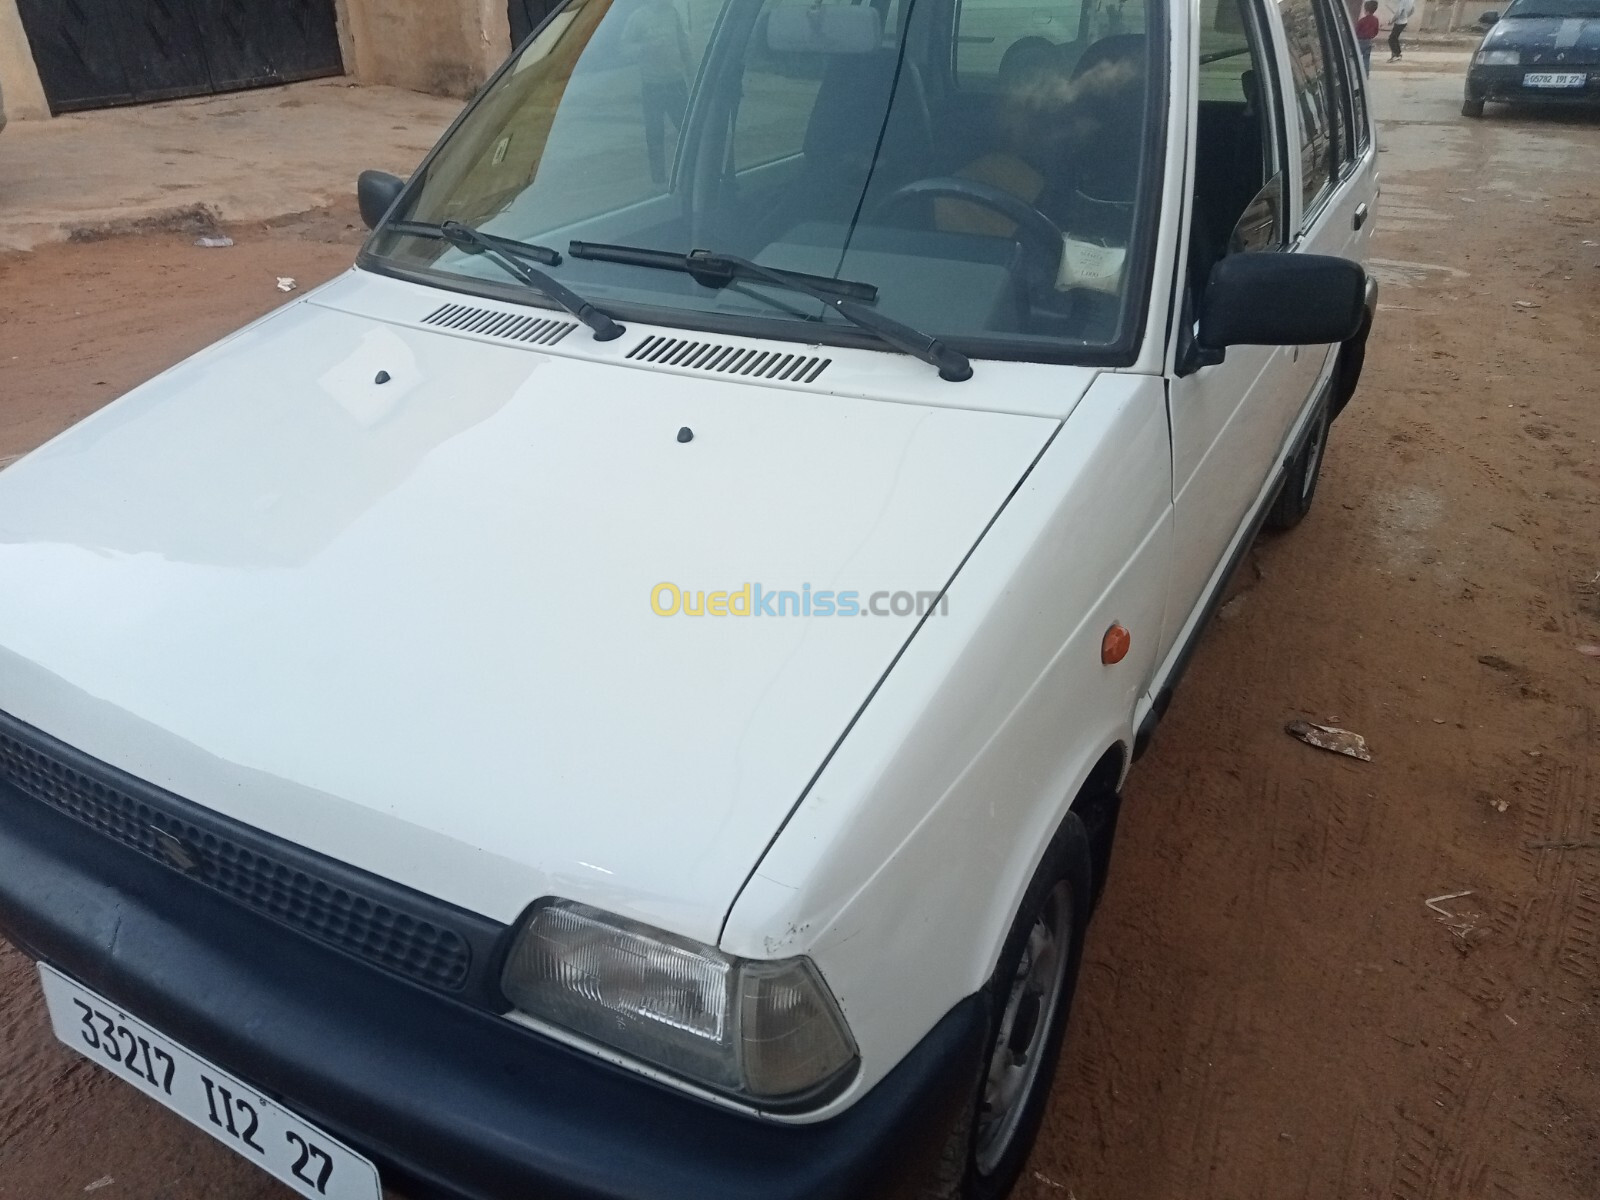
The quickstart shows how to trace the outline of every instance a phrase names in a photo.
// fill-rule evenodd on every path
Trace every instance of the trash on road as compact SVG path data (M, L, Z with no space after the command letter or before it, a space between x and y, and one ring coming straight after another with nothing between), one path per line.
M1441 917L1448 920L1458 920L1457 915L1442 907L1445 902L1467 897L1475 894L1470 889L1441 895L1424 900L1425 905Z
M224 248L233 246L234 242L232 238L225 235L208 235L197 238L194 245L203 248Z
M1336 727L1296 719L1285 726L1285 732L1312 746L1365 761L1372 761L1363 735Z
M297 286L297 281L291 277L277 277L276 287L279 291L287 293L296 290Z
M1442 906L1447 902L1475 895L1470 889L1429 898L1424 901L1426 907L1436 914L1438 920L1448 928L1457 940L1459 950L1465 955L1469 950L1468 937L1476 929L1475 916L1465 916L1450 911Z
M1579 653L1587 656L1600 658L1600 645L1590 644L1581 644L1576 647Z
M1539 303L1528 301L1517 301L1513 303L1516 308L1527 310L1542 307Z

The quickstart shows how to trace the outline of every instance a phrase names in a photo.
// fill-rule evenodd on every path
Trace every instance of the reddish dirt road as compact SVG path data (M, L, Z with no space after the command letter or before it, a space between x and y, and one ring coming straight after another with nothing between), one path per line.
M1025 1200L1346 1200L1590 1200L1600 1192L1600 724L1595 715L1600 662L1578 648L1600 642L1600 419L1592 388L1600 339L1600 122L1571 116L1459 119L1459 62L1378 76L1386 177L1376 251L1385 304L1361 394L1336 427L1316 508L1301 529L1257 546L1146 759L1132 773L1111 885L1092 931L1078 1003L1046 1129L1017 1194ZM281 300L277 275L311 285L347 266L358 237L346 212L240 231L232 250L197 250L186 235L130 238L0 260L0 463ZM289 1194L206 1137L51 1041L32 966L0 943L0 1198L22 1200L93 1196L98 1200L281 1200ZM1283 724L1302 715L1363 731L1374 750L1371 764L1335 757L1289 739ZM1423 902L1460 891L1444 918Z

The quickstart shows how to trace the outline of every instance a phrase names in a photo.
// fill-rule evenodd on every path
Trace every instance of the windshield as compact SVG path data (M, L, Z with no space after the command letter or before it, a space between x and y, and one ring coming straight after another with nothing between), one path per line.
M572 0L514 57L413 180L390 222L461 222L494 237L539 244L563 255L548 274L614 316L812 341L860 341L860 331L817 298L744 276L712 286L696 275L570 252L573 241L683 255L693 250L746 258L767 268L871 285L870 311L982 355L1060 361L1132 346L1144 294L1145 221L1155 169L1147 160L1153 46L1146 0L881 0L860 4L807 0ZM449 278L450 286L503 293L504 270L449 240L384 228L370 242L364 264Z
M1600 0L1512 0L1503 13L1503 17L1588 18L1600 18Z

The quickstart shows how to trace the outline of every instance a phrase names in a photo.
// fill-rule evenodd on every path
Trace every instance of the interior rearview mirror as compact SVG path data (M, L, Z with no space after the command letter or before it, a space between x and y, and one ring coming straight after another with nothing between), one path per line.
M359 175L357 191L360 214L364 224L370 229L375 228L398 198L405 185L404 180L390 173L367 169Z
M1229 254L1213 267L1201 304L1197 342L1204 348L1218 350L1234 345L1323 345L1344 342L1358 333L1364 316L1366 273L1360 264L1339 257L1283 252Z
M1487 27L1496 24L1499 19L1499 12L1491 9L1480 14L1477 21L1482 25Z

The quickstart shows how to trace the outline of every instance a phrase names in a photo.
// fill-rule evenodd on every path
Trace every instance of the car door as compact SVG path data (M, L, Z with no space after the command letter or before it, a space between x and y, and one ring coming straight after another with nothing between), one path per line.
M1299 186L1286 135L1287 106L1275 81L1282 77L1269 6L1257 0L1202 0L1192 45L1191 156L1186 267L1180 280L1182 315L1173 341L1168 398L1172 441L1175 548L1163 648L1169 651L1192 628L1242 526L1258 501L1266 476L1304 398L1291 347L1238 346L1209 356L1197 350L1192 340L1199 295L1212 264L1229 252L1288 252L1293 194Z

